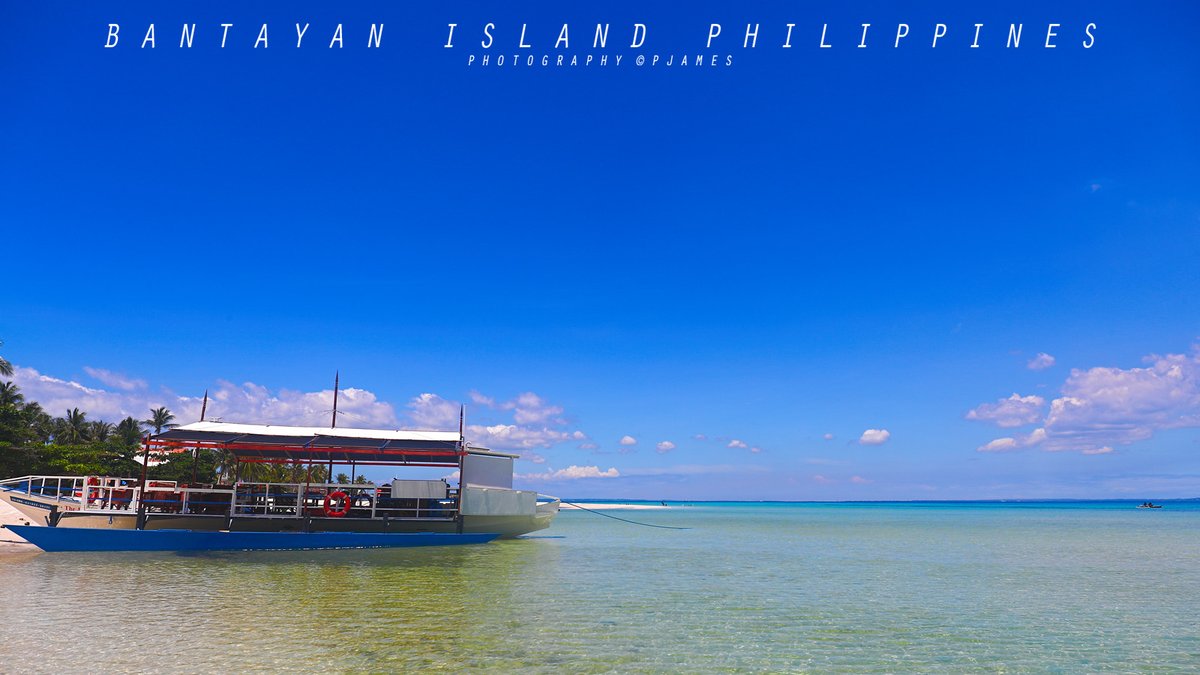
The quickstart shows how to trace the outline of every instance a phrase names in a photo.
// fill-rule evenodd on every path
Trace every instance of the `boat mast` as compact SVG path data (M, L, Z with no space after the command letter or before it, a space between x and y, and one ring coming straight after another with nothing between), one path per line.
M339 385L340 371L335 371L335 386L333 400L332 418L331 423L331 428L336 428L337 407L339 390Z
M458 446L459 484L459 490L457 502L457 508L456 529L459 534L463 534L463 510L464 488L465 484L463 475L465 463L465 404L460 404L460 421L459 430L460 436Z
M335 371L335 386L333 400L333 405L331 425L331 429L336 427L337 406L338 400L339 389L340 371ZM332 452L330 453L329 470L326 482L333 483L333 461Z
M196 483L197 479L197 469L199 448L193 448L192 457L193 470L192 473L192 483ZM201 413L200 417L200 421L204 421L206 411L208 396L208 390L206 389L204 394Z
M148 434L143 437L144 450L140 486L140 490L138 494L138 505L135 529L144 529L146 514L146 505L145 501L147 485L148 465L150 453L150 437ZM84 487L86 498L86 484Z

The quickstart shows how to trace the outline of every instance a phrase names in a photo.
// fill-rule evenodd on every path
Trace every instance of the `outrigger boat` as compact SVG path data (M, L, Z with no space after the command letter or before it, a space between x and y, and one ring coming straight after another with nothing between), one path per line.
M460 432L328 428L196 422L144 438L142 478L32 475L0 481L0 497L35 524L9 529L45 550L210 550L364 548L481 543L499 537L514 537L548 527L560 508L560 500L512 488L514 456L468 445ZM258 463L283 463L314 466L350 465L352 472L361 466L426 467L458 469L457 487L445 480L393 480L389 484L361 483L261 482L237 480L241 467ZM155 457L204 449L218 451L235 463L231 484L200 484L146 479L146 468Z

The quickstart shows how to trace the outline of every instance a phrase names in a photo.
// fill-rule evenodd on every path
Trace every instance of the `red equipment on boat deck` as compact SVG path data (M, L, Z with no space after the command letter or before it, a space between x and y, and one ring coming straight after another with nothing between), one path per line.
M349 513L351 506L351 501L349 497L345 492L339 491L335 491L326 496L323 503L323 511L327 517L344 517ZM331 507L331 502L335 499L340 500L342 505L340 509L335 509Z
M92 488L92 486L99 486L100 482L99 478L95 476L89 476L85 481L86 485L89 489L87 491L86 503L91 504L92 502L101 498L101 492L98 487ZM83 499L84 492L80 489L76 489L73 494L77 498Z

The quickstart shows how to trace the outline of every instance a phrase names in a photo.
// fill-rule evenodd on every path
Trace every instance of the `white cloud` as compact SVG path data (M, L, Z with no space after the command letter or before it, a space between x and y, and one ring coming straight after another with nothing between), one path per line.
M1009 398L999 400L995 403L984 403L966 413L966 419L971 420L991 422L1002 428L1014 427L1036 422L1041 416L1045 401L1042 397L1034 395L1024 396L1014 393Z
M598 444L591 442L585 442L587 443L582 443L578 445L578 449L589 450L595 450L599 448Z
M830 433L825 433L822 438L827 441L835 439L834 438L834 434Z
M1027 367L1031 370L1039 371L1047 369L1055 365L1056 361L1055 357L1044 352L1040 352L1032 359L1027 363Z
M88 413L89 418L116 422L128 416L141 419L147 416L150 409L154 407L167 406L180 417L182 398L174 395L144 392L115 392L100 388L88 387L77 382L65 380L43 374L32 368L15 365L12 381L21 389L27 401L37 401L48 414L60 416L70 409L77 408Z
M1115 447L1149 439L1159 430L1200 427L1200 346L1195 346L1191 354L1152 355L1145 358L1146 366L1133 368L1099 367L1072 370L1061 388L1061 396L1052 400L1040 427L1026 436L996 439L978 449L984 453L1037 445L1048 451L1071 451L1089 454L1109 454ZM969 419L988 419L1002 426L1015 426L1036 421L1029 413L1041 407L1041 397L1021 397L1015 395L996 404L985 404L967 414Z
M147 388L147 384L145 380L128 377L122 374L105 369L85 366L84 371L90 376L107 386L125 391L130 391Z
M745 442L738 439L732 439L727 446L729 448L745 449L749 447Z
M812 475L812 480L817 483L822 484L831 484L836 482L836 481L825 476L820 474Z
M673 442L669 441L662 441L656 444L656 449L658 453L663 454L671 451L677 447Z
M535 393L531 392L525 392L518 395L515 399L497 403L495 399L473 390L468 394L473 403L497 410L512 411L514 420L518 424L524 425L551 422L559 424L565 424L565 420L555 419L565 411L561 406L551 405Z
M1004 437L995 439L982 446L977 448L977 452L1007 452L1015 450L1019 447L1015 438L1009 437Z
M1152 355L1146 358L1147 367L1123 369L1112 367L1097 367L1085 370L1073 369L1062 387L1062 396L1053 400L1044 424L1046 435L1045 447L1049 450L1096 450L1117 445L1126 445L1152 437L1159 430L1200 426L1200 346L1190 354Z
M867 429L862 434L858 442L862 445L881 445L890 439L890 432L885 429Z
M850 482L861 485L869 484L875 481L863 477L858 475L855 475L850 478Z
M548 420L560 416L563 412L563 407L550 405L539 396L531 392L526 392L519 395L516 400L504 405L511 405L514 412L514 420L519 424L537 424L544 423Z
M165 406L175 414L177 423L187 423L199 420L201 396L181 396L168 391L152 392L144 388L118 391L93 387L45 375L31 368L17 366L13 379L30 401L37 401L52 415L62 415L69 409L77 407L88 413L89 418L115 422L127 416L144 419L152 408ZM250 381L239 385L219 379L216 387L210 390L206 419L236 422L302 425L324 425L329 423L333 406L333 389L306 392L284 389L274 391ZM542 419L542 424L505 423L467 425L466 433L469 441L496 449L520 452L524 458L537 463L544 460L531 451L570 441L585 441L588 436L581 431L562 428L565 422L555 417L562 408L548 405L537 395L523 394L505 408L523 420ZM350 387L340 390L338 400L338 427L457 429L460 404L431 393L420 394L407 402L405 419L399 419L393 406L379 399L372 391ZM129 383L141 381L127 378Z
M634 446L637 442L635 438L629 435L625 435L620 439L619 444L623 446Z
M496 406L495 401L493 398L485 396L479 392L474 390L471 390L468 395L472 402L479 405L482 405L489 408L493 408Z
M461 409L459 404L442 398L434 393L423 393L413 398L407 405L409 409L408 417L416 427L433 430L442 429L458 429Z
M698 441L703 441L707 440L707 436L704 434L699 434L699 433L693 435L693 439L697 440Z
M165 406L175 414L178 423L187 423L199 420L202 396L183 396L167 391L153 392L141 390L119 391L88 387L77 382L47 376L32 368L16 367L13 379L30 401L37 401L51 415L63 415L67 409L77 408L88 413L89 418L115 422L129 415L143 420L152 408ZM206 418L240 422L306 425L328 424L332 410L333 391L302 392L284 389L274 393L264 386L249 382L238 385L218 379L217 387L210 391ZM375 394L366 390L349 388L341 391L339 397L339 425L350 426L396 427L398 422L392 405L377 400Z
M546 448L572 439L572 434L568 432L549 428L528 427L512 424L498 424L494 425L468 425L466 432L468 441L494 449L517 450L535 448Z
M753 446L749 448L749 449L751 453L762 453L762 449L757 446Z
M332 389L309 392L282 389L273 393L266 387L250 382L236 385L219 379L217 390L210 392L207 419L220 418L227 421L300 425L322 425L331 421L334 393ZM338 425L346 427L397 427L397 419L393 405L379 400L373 392L356 388L344 388L338 393ZM178 414L181 422L197 420L200 400L193 396L182 410L195 409L194 415Z
M549 405L535 394L528 392L511 401L495 404L493 399L474 390L468 394L473 402L495 410L512 412L513 422L504 421L493 424L467 424L465 431L468 442L494 449L520 452L522 456L536 463L538 456L527 451L537 448L548 448L563 442L587 440L587 436L583 431L565 429L566 421L557 416L562 413L562 407ZM458 429L460 404L426 392L414 398L407 405L410 425L417 428Z
M564 469L556 470L552 469L542 473L518 474L516 478L528 480L554 481L561 480L571 480L593 478L616 478L620 476L619 472L614 466L604 471L600 470L598 466L580 466L572 465Z
M1035 445L1042 443L1046 438L1046 431L1042 428L1038 428L1028 434L1022 436L997 438L984 445L977 448L977 452L1008 452Z

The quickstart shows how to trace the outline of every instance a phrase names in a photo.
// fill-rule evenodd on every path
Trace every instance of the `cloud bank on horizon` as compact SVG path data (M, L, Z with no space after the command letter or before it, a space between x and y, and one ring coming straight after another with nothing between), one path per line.
M1198 344L1188 353L1146 356L1141 367L1124 368L1107 366L1071 369L1055 397L1016 393L968 409L963 418L1015 432L989 440L973 449L978 453L995 454L1034 450L1077 453L1089 456L1108 455L1154 437L1159 431L1200 427L1200 348ZM472 411L465 431L470 442L518 454L522 459L548 468L518 475L523 479L537 482L698 475L705 473L698 464L675 465L689 468L679 471L643 467L617 468L573 463L562 469L553 469L545 454L570 443L577 450L604 453L596 442L559 406L530 391L503 401L471 389L466 398ZM129 415L139 419L152 407L167 406L184 422L200 418L201 398L152 387L143 379L89 365L82 369L98 386L47 375L31 367L15 365L13 379L30 401L37 401L52 415L77 407L97 419L116 421ZM274 390L256 383L219 380L209 394L207 418L279 424L316 425L327 423L332 410L333 391ZM462 402L432 393L417 394L399 406L380 399L373 391L350 387L339 393L339 421L347 427L420 428L456 428ZM759 453L763 450L740 439L697 433L691 439L733 452ZM845 475L819 474L809 477L816 485L870 485L877 481L849 471ZM895 441L889 429L865 428L855 445L878 446ZM638 440L630 434L617 439L615 448L623 454L637 451ZM683 452L675 442L663 439L652 446L658 456ZM831 440L832 432L820 437Z
M978 452L1008 452L1033 447L1053 452L1079 452L1086 455L1110 454L1116 448L1152 438L1157 431L1200 427L1200 345L1194 345L1191 354L1148 355L1143 360L1148 366L1135 368L1099 367L1072 370L1060 390L1061 395L1047 403L1042 396L1013 394L994 403L984 403L967 412L966 419L989 422L1003 428L1041 425L1023 434L996 438L977 448Z
M154 389L143 379L88 365L82 370L103 387L52 376L31 367L17 366L12 379L29 401L37 401L49 413L58 415L77 407L93 418L115 422L130 416L140 420L150 408L168 407L182 423L200 419L203 397L181 395L165 387ZM466 397L476 416L501 416L487 423L468 423L464 430L469 443L516 454L537 466L548 463L540 452L571 442L579 450L600 451L600 446L570 421L562 406L550 403L534 392L524 392L509 400L500 400L471 389ZM205 419L302 426L323 425L331 420L334 395L332 388L306 392L287 389L274 390L251 381L238 384L220 378L209 392ZM414 396L400 406L384 401L369 390L351 387L338 391L338 416L339 426L367 428L451 429L458 427L461 402L426 392ZM545 482L621 477L619 469L573 464L565 468L516 475L520 479ZM616 441L621 454L635 452L638 441L629 434ZM656 454L664 455L678 448L674 442L666 440L655 443ZM762 450L735 439L727 446L756 453ZM689 470L677 475L697 475Z
M131 416L139 420L149 409L164 406L173 411L179 421L199 420L204 398L179 395L167 389L150 391L147 382L107 370L86 366L83 371L110 389L91 386L43 374L33 368L17 366L12 377L29 401L36 401L52 414L78 407L96 419L115 421ZM512 421L493 424L468 424L465 430L469 443L515 453L537 465L547 461L533 449L552 447L563 442L587 440L586 433L569 427L561 406L551 405L533 392L526 392L509 401L498 402L473 390L468 397L479 407L511 414ZM251 381L239 385L220 379L210 392L206 416L208 420L227 419L242 422L308 426L325 424L331 420L334 395L332 388L308 393L285 389L275 392ZM396 407L367 390L350 387L338 392L338 414L342 427L447 429L458 427L460 404L431 393L418 394L405 404L403 414L398 414ZM619 477L618 469L572 465L565 469L518 475L526 480L553 481Z

